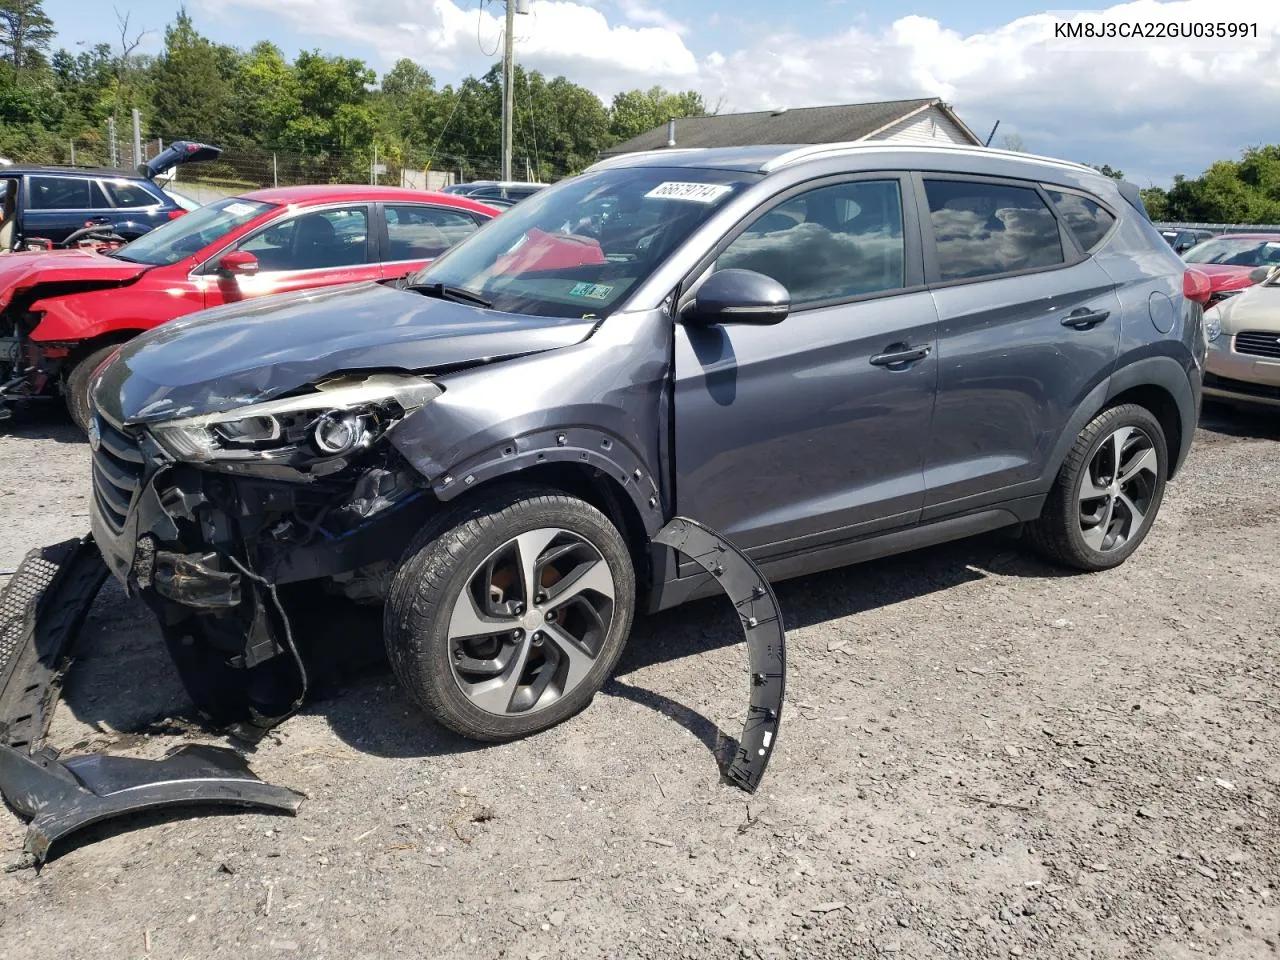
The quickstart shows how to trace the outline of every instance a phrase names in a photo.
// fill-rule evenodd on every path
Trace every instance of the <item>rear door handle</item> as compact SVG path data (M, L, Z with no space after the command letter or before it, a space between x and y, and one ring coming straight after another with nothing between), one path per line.
M889 346L884 353L872 356L869 361L872 365L884 367L900 368L906 365L925 358L931 353L932 345L927 345L912 347L904 343L896 343Z
M1079 308L1061 320L1061 325L1078 330L1088 330L1108 319L1111 312L1104 310L1089 310L1085 308Z

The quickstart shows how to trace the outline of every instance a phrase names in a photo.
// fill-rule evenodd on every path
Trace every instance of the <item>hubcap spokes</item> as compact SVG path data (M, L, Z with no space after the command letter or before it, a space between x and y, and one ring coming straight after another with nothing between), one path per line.
M1122 427L1110 435L1097 449L1082 479L1078 493L1080 525L1084 540L1092 549L1106 553L1120 548L1142 530L1158 484L1159 461L1153 442L1146 432L1137 427Z
M492 553L469 578L452 611L448 639L451 669L461 691L480 709L499 715L523 714L550 706L580 684L594 665L612 623L615 588L612 574L600 551L581 536L559 528L542 528L517 535Z

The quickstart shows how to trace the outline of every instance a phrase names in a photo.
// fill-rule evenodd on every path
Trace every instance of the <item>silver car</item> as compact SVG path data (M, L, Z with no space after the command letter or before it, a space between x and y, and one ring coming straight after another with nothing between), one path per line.
M1204 396L1217 399L1280 407L1280 267L1260 267L1250 275L1257 285L1205 312L1205 325L1208 348L1203 386Z

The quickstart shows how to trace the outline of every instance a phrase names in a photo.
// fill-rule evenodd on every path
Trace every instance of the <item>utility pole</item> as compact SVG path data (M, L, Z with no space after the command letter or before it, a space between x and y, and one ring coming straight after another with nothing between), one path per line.
M107 117L109 146L109 158L111 167L115 168L119 167L117 150L116 129L116 121L114 116Z
M514 124L514 33L515 17L517 13L527 15L530 11L530 0L506 0L504 39L501 180L512 181L513 128Z
M132 111L132 123L133 139L132 143L133 153L133 164L134 168L138 167L142 161L140 110L135 107Z
M503 80L502 135L501 178L504 182L512 180L513 119L514 97L514 42L515 0L506 0L504 41Z

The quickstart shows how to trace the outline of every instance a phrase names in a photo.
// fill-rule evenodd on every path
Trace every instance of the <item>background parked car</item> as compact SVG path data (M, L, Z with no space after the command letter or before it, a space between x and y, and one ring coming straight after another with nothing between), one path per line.
M1206 337L1209 343L1203 389L1206 397L1250 404L1261 404L1280 408L1280 265L1256 268L1253 272L1254 286L1227 300L1205 314Z
M69 237L92 226L130 241L187 211L153 181L156 176L178 165L215 159L222 151L217 147L178 140L132 174L123 170L13 165L0 170L0 193L5 199L5 222L0 231L0 253L26 249L46 248L64 243Z
M1177 253L1182 253L1199 243L1216 236L1211 230L1187 228L1185 229L1170 229L1162 230L1161 234L1164 238Z
M525 182L481 180L452 185L445 188L446 192L469 197L475 200L503 208L510 207L543 189L547 185Z
M1198 244L1185 252L1184 259L1210 278L1212 292L1209 302L1211 306L1243 291L1256 282L1250 277L1257 268L1280 264L1280 234L1247 234L1241 233L1214 237Z
M80 249L26 254L0 258L0 345L0 407L61 391L72 416L83 428L87 423L87 383L92 370L122 342L163 322L201 309L263 295L359 281L395 279L417 270L497 214L497 210L462 197L388 187L312 186L266 189L208 204L106 255Z

